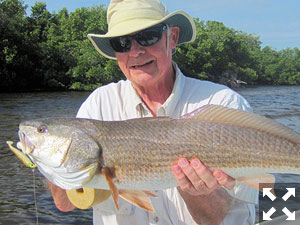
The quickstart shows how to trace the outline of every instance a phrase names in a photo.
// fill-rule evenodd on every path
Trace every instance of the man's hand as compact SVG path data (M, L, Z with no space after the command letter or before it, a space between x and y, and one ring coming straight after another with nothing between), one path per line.
M172 171L179 186L180 186L181 190L185 192L195 196L200 195L207 195L214 191L222 186L230 190L234 188L235 184L235 179L226 174L220 170L216 170L212 171L208 168L197 158L193 158L190 162L185 158L180 158L177 163L172 166Z
M70 202L66 193L66 190L62 189L54 184L48 180L47 180L50 190L52 196L55 204L57 208L61 211L66 212L71 211L75 209L75 206Z

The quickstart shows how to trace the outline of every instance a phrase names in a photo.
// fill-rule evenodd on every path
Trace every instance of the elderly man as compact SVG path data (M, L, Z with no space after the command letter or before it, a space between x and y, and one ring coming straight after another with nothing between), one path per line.
M196 34L194 20L183 11L178 11L169 14L165 6L158 0L112 0L108 8L107 17L109 28L105 35L89 34L89 38L100 54L112 59L117 59L119 66L128 80L107 85L96 89L80 107L77 117L88 118L111 121L142 117L165 116L177 118L206 104L214 104L244 110L250 110L250 106L245 99L227 87L209 82L188 78L183 75L176 63L172 61L172 56L177 44L194 41ZM120 210L116 210L111 198L94 207L94 224L117 225L139 225L160 224L164 225L179 224L206 224L241 225L254 224L255 214L254 206L257 200L257 191L247 186L237 182L231 177L219 170L212 171L208 168L198 159L189 160L182 158L171 168L179 187L156 192L159 198L151 198L156 213L150 213L142 209L138 208L123 200L119 202ZM57 207L64 212L75 208L69 201L65 191L50 183L51 191Z

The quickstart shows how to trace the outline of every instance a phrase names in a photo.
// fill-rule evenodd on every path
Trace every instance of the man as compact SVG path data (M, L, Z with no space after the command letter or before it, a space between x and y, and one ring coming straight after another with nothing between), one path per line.
M245 110L250 110L250 106L245 99L227 87L209 82L188 78L183 75L176 64L172 60L172 53L175 49L177 44L193 41L196 34L194 20L181 10L170 14L162 3L158 0L112 0L108 8L107 17L109 28L105 35L89 34L89 38L97 50L106 57L116 59L127 80L101 87L94 91L82 105L77 116L87 118L112 121L142 117L161 116L167 116L177 118L206 104L215 104ZM156 192L157 198L151 198L156 213L151 213L136 207L121 199L119 203L120 210L116 210L111 198L94 207L94 224L124 225L171 224L204 224L241 225L254 224L255 212L254 205L257 198L257 191L247 186L240 184L226 174L219 170L212 171L208 168L198 159L189 160L182 158L171 168L179 187ZM75 208L68 200L65 191L51 184L50 188L56 204L61 211L68 211Z

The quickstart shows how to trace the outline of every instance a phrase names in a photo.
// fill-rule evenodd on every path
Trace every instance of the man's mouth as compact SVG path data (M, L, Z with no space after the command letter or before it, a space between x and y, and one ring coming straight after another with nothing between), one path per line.
M148 65L154 62L153 61L153 60L150 61L143 64L136 65L130 66L135 69L137 68L140 68Z

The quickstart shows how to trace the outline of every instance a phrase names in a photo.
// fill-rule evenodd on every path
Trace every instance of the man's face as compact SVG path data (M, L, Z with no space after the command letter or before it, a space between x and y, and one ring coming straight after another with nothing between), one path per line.
M172 49L176 47L179 31L179 27L170 27L169 45L168 54L167 53L167 31L164 32L161 40L155 44L148 47L144 47L138 44L136 40L132 40L131 49L127 52L121 53L115 52L116 56L120 68L125 75L127 79L131 81L134 86L145 87L154 85L160 82L166 75L172 71L172 63L171 65L172 57Z

